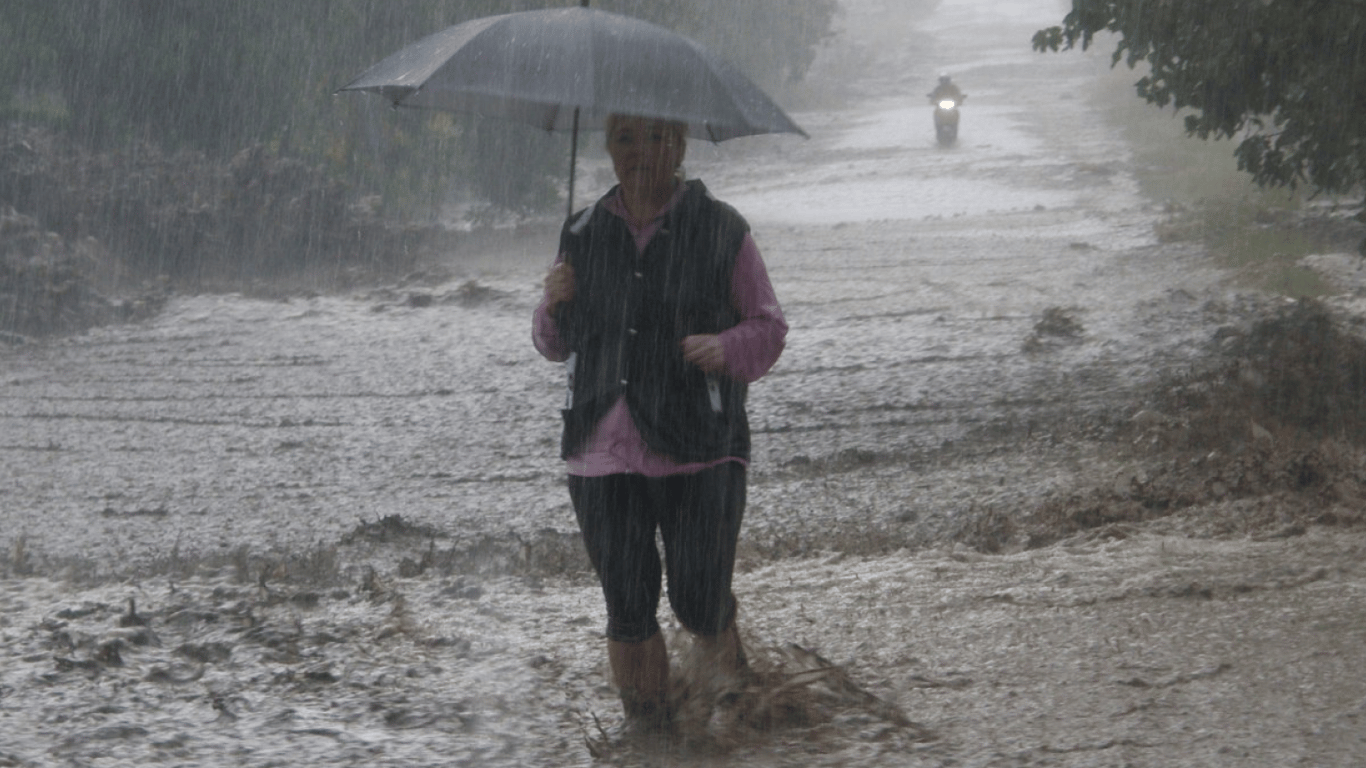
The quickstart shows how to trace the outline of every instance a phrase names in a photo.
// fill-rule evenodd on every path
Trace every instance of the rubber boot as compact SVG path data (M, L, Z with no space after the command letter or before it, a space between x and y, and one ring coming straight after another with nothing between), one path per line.
M742 678L748 671L748 662L744 648L739 636L737 622L733 619L727 628L715 636L696 636L696 641L710 665L718 672Z
M650 639L636 643L608 641L608 654L615 684L621 698L626 719L626 730L644 733L667 733L672 725L672 716L668 704L668 678L669 670L667 650L662 633L657 632Z
M748 664L746 653L740 638L736 622L732 621L726 629L714 636L695 636L694 647L697 654L690 663L697 712L709 738L718 745L737 745L754 725L754 714L758 705L757 693L753 686L756 680Z

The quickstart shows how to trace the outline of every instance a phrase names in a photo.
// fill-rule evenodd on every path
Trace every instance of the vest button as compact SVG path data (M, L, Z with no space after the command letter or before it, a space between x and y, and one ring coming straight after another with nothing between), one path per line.
M628 334L633 336L638 334L636 333L638 333L637 329L633 328L629 328L628 330Z
M642 278L643 274L639 271L635 271L633 275L637 278Z
M622 386L626 386L628 384L628 380L626 379L622 379L621 378L620 383Z

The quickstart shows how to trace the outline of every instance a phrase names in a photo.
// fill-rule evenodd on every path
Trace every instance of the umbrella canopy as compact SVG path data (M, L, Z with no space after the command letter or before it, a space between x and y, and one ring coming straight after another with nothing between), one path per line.
M583 7L513 13L476 19L430 35L390 55L341 89L376 92L398 106L458 111L510 119L552 130L577 130L579 118L598 126L612 112L688 123L691 135L715 141L763 133L793 133L807 135L762 91L732 66L686 37L639 19Z

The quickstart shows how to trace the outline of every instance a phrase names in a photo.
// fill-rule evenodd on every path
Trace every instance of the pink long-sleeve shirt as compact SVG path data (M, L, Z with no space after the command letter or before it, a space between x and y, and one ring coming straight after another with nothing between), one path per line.
M725 374L746 384L759 379L775 364L783 349L788 328L757 246L747 232L737 255L732 278L732 301L742 319L738 324L717 334L725 353ZM656 477L693 472L726 461L746 462L733 457L707 462L679 463L649 448L635 426L624 396L605 414L580 452L567 459L568 474L589 477L628 473ZM559 362L567 360L571 351L564 346L549 310L548 298L543 297L533 316L533 342L540 353L549 360ZM604 204L607 211L622 218L633 236L638 252L642 252L661 226L663 217L677 202L684 188L681 184L675 197L648 223L638 228L632 224L619 194L606 199ZM560 252L553 263L559 264L565 256Z

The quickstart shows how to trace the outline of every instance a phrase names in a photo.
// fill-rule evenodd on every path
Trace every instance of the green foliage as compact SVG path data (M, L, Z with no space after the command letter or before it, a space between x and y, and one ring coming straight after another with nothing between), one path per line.
M1037 32L1032 44L1041 51L1089 47L1102 32L1120 36L1111 63L1125 62L1131 68L1146 62L1149 72L1135 83L1137 94L1152 104L1190 110L1184 128L1193 136L1240 139L1235 152L1240 170L1248 172L1259 185L1296 187L1304 183L1321 192L1353 192L1366 180L1366 1L1352 0L1075 0L1062 25Z
M456 187L465 187L499 208L520 212L547 205L557 193L552 180L563 177L569 142L513 128L484 126L478 117L392 113L380 99L334 92L351 78L403 45L450 25L481 16L569 4L562 0L231 0L120 0L116 2L0 0L0 119L20 119L58 127L89 149L116 149L146 140L172 149L196 149L224 159L254 144L318 161L362 188L382 191L389 210L430 211ZM764 83L799 80L829 34L837 0L791 0L735 3L730 0L602 0L593 6L634 15L689 33Z

